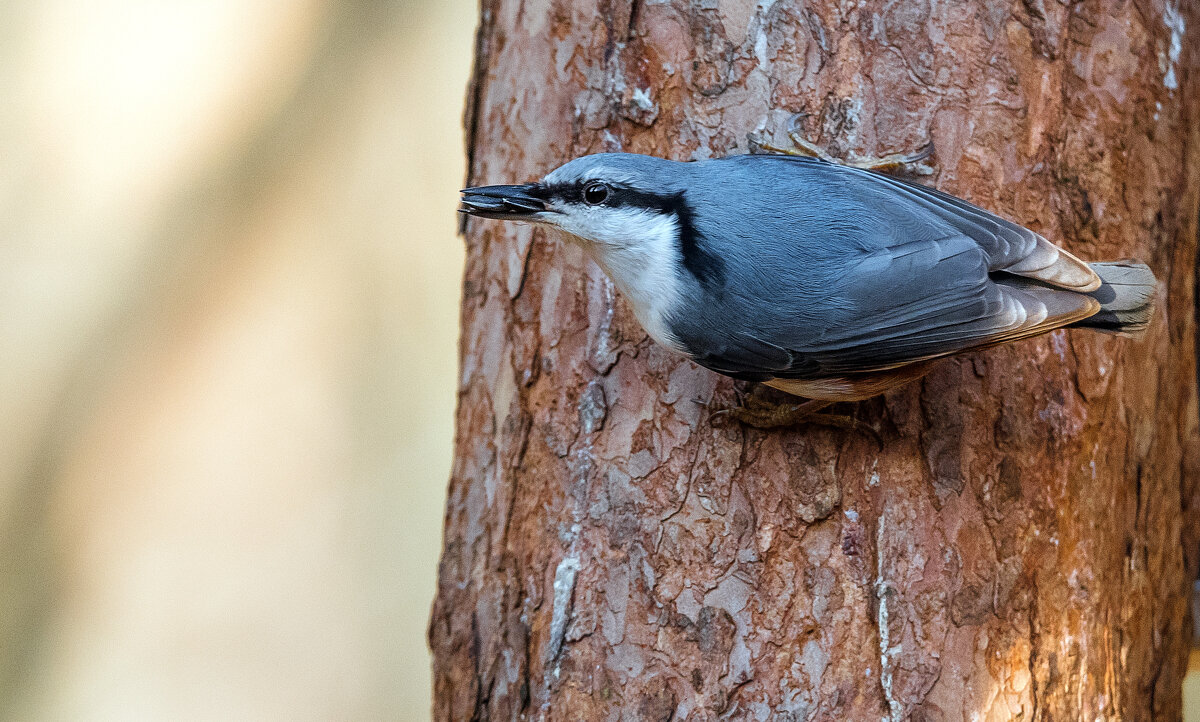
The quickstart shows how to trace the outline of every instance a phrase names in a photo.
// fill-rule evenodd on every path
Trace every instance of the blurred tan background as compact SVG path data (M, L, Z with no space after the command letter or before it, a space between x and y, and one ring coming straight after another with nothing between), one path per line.
M464 174L460 114L476 22L474 0L10 0L0 3L0 374L0 720L428 720L429 658L424 636L434 585L451 445L462 242L454 236L456 198Z
M429 717L429 660L424 635L434 585L451 444L462 241L455 237L457 191L464 177L460 112L471 59L476 8L473 0L8 0L0 4L0 466L0 720L421 720Z

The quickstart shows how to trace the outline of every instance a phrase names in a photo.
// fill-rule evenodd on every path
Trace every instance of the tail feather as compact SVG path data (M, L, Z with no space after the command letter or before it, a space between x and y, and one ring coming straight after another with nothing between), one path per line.
M1157 282L1153 272L1147 265L1133 260L1089 263L1089 265L1101 278L1101 286L1088 294L1101 303L1101 311L1072 325L1122 335L1137 335L1146 329L1153 315L1155 294Z

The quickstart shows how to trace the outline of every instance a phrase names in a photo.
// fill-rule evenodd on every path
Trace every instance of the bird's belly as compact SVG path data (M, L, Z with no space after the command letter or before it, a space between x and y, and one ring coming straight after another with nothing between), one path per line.
M837 402L842 401L858 401L879 395L890 389L921 377L928 371L933 362L913 363L896 369L872 373L837 376L815 379L773 379L763 383L799 397Z

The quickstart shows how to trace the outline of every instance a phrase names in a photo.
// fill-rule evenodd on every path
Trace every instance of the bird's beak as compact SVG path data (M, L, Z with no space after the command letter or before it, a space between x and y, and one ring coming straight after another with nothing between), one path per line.
M547 211L545 201L539 196L537 183L522 185L498 185L468 188L462 190L461 206L458 212L478 217L513 220L532 220L534 216Z

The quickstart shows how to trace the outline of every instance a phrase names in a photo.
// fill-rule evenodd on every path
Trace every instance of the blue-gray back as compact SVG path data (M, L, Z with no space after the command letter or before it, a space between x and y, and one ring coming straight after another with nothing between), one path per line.
M1089 302L1085 296L1018 279L998 283L989 273L1016 267L1049 243L1032 232L946 194L886 176L811 159L782 156L738 156L677 166L670 175L682 174L699 248L722 260L724 269L710 279L687 284L692 300L671 318L672 329L699 362L719 371L748 378L803 377L876 370L1038 332L1045 317L1079 315Z

